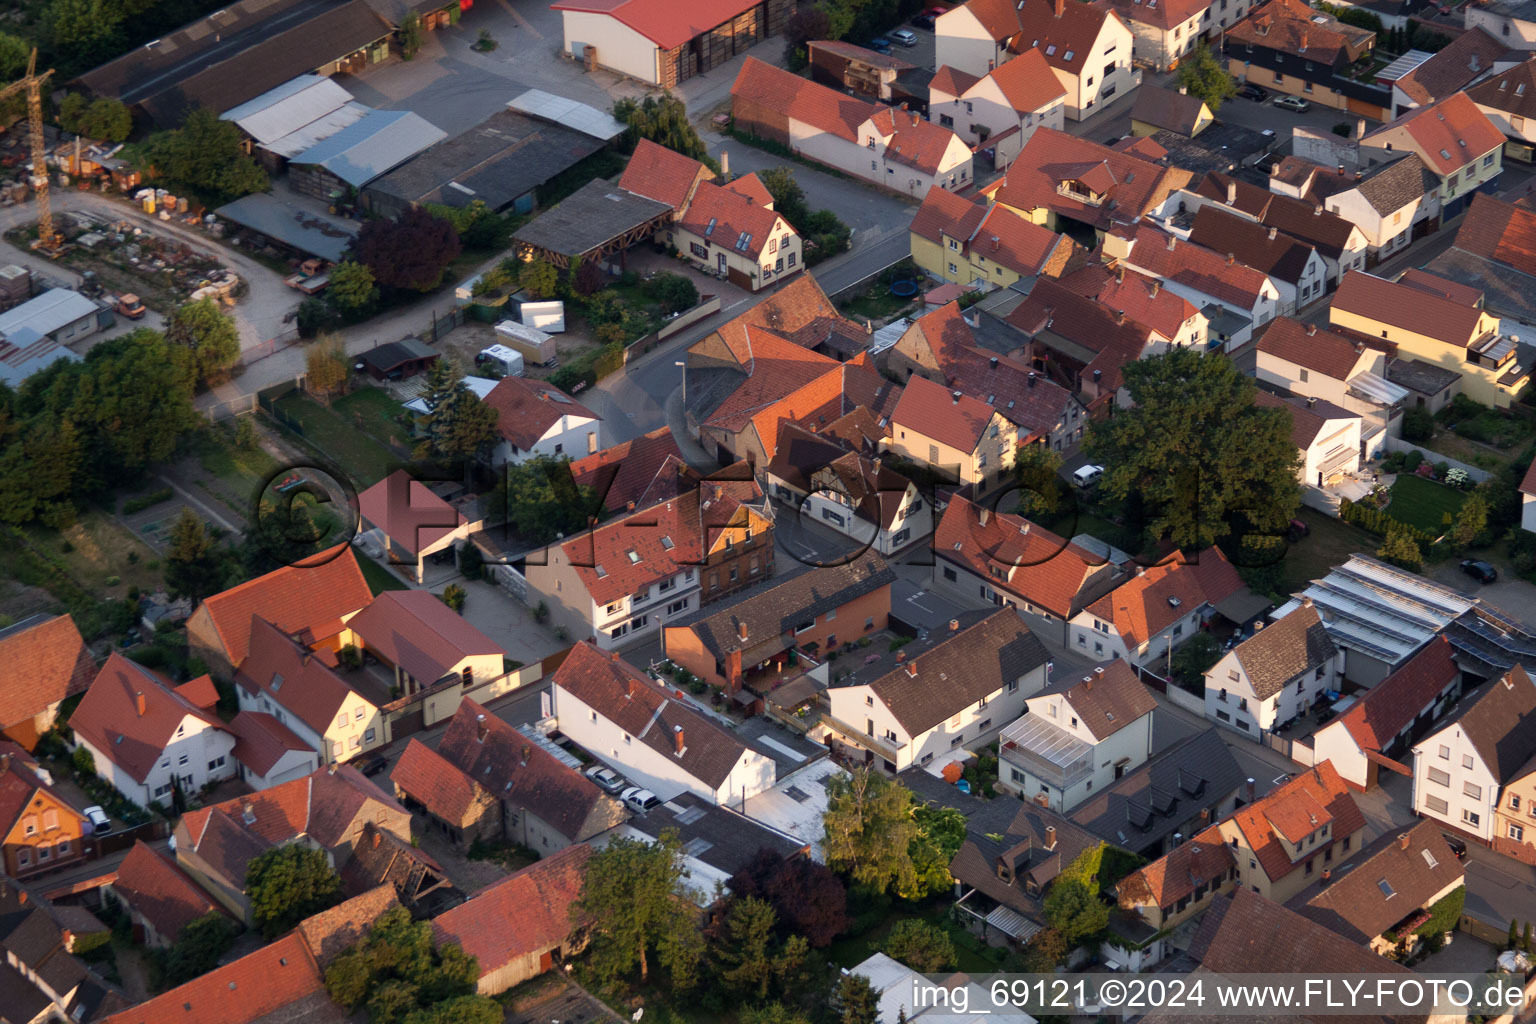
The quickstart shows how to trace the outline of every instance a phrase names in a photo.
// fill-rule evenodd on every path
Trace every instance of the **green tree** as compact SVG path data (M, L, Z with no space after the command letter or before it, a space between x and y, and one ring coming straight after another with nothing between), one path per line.
M77 776L88 778L96 775L94 757L89 749L83 746L77 746L72 756L72 767Z
M245 879L246 889L256 926L269 941L291 929L304 919L341 902L340 876L330 864L325 851L295 842L263 853L250 862Z
M809 1018L798 1011L790 1009L780 1002L772 1002L756 1008L746 1008L741 1011L739 1017L741 1024L811 1024Z
M57 363L24 382L23 401L35 401L51 422L69 421L80 436L82 463L76 477L77 490L101 492L105 484L134 479L149 463L168 460L182 437L204 423L192 405L194 376L189 361L157 331L142 329L99 344L88 353L83 363Z
M909 845L909 855L913 865L915 883L910 891L902 890L899 894L908 899L920 899L928 895L945 891L953 885L953 878L948 867L965 840L967 817L955 808L923 806L914 809L912 818L918 828Z
M428 921L414 921L406 909L397 906L380 917L358 943L337 958L325 972L325 983L333 1000L352 1011L366 1005L372 1024L477 1024L482 1021L499 1021L501 1010L496 1002L473 994L480 971L475 958L468 956L455 944L434 945L432 928ZM497 1016L487 1017L487 1009L494 1009Z
M25 39L9 33L0 32L0 80L7 84L24 74L30 54L32 44Z
M559 274L555 267L543 258L536 257L520 264L517 273L517 284L520 289L525 290L536 300L543 300L551 298L557 294L559 283Z
M161 952L158 963L164 984L168 987L183 984L205 974L217 966L219 959L233 947L235 940L243 929L222 913L212 912L191 922L178 932L170 948Z
M83 96L73 93L65 95L59 106L58 121L62 128L88 138L116 143L124 142L132 132L133 123L131 111L120 101L106 96L87 103Z
M372 270L366 265L350 260L343 260L329 271L330 283L327 290L331 301L341 310L355 316L359 316L373 309L380 298Z
M236 416L233 441L236 447L243 451L256 451L260 449L259 439L254 424L254 417L249 415Z
M199 107L188 115L180 128L154 133L136 150L140 166L152 169L159 178L202 193L209 198L228 200L269 188L267 173L242 149L243 137L235 123L221 120L216 113Z
M680 980L691 980L703 953L703 941L687 886L679 839L675 831L667 830L653 843L618 837L605 848L592 854L584 871L582 892L574 907L588 920L604 922L594 933L588 961L593 971L604 983L614 983L638 970L642 985L649 979L652 953L672 977L674 988Z
M1427 409L1417 408L1411 408L1404 411L1402 426L1402 439L1410 443L1418 444L1428 441L1433 437L1435 427L1433 415Z
M1195 49L1180 60L1177 76L1178 83L1191 95L1203 100L1214 116L1225 101L1236 95L1237 85L1235 80L1226 70L1217 56L1203 40Z
M556 460L547 456L538 456L523 463L505 467L501 484L493 494L490 513L498 520L502 517L526 542L546 545L562 535L568 536L587 528L589 515L597 509L597 497L592 488L576 484L571 474L568 460Z
M45 19L55 52L67 54L82 66L87 67L110 59L120 54L123 44L122 27L125 15L120 6L112 0L52 0L47 8Z
M226 572L226 558L208 534L204 522L190 507L184 507L170 532L164 572L166 587L173 598L188 598L194 605L207 596L223 589Z
M1463 547L1473 544L1488 527L1489 507L1486 497L1476 490L1469 494L1456 514L1451 534L1453 542Z
M1086 445L1093 460L1109 466L1099 486L1105 495L1121 501L1136 495L1145 512L1153 539L1166 539L1179 548L1204 548L1232 532L1234 520L1240 516L1257 532L1280 533L1299 505L1298 452L1292 441L1289 411L1255 405L1255 384L1222 355L1208 356L1183 347L1126 364L1122 375L1134 406L1091 425Z
M1055 880L1046 896L1042 907L1047 923L1058 932L1069 945L1076 946L1104 930L1108 923L1110 908L1099 896L1096 888L1076 878Z
M1022 951L1015 970L1025 973L1051 973L1066 961L1071 947L1056 929L1047 927L1033 935Z
M1015 454L1014 467L1015 477L1020 486L1018 514L1032 518L1053 516L1059 508L1062 491L1062 481L1059 475L1062 465L1061 455L1043 443L1020 446Z
M911 790L862 765L827 779L828 806L823 818L824 831L823 848L827 865L849 874L855 881L882 892L894 886L899 891L916 891L917 879L910 852L911 843L919 829L914 819Z
M639 101L626 97L617 101L612 111L615 118L629 128L628 141L632 147L640 139L646 139L694 159L711 164L705 144L689 120L684 102L669 92L660 96L648 95Z
M781 165L756 173L774 201L774 209L797 231L810 214L803 189L797 182L792 168Z
M173 314L166 328L166 340L191 351L193 368L199 382L205 384L216 383L227 377L227 371L239 358L241 349L238 330L235 324L211 297L181 305Z
M661 273L646 281L643 287L646 295L660 302L664 313L680 312L691 308L699 302L699 293L692 279L681 274L671 273Z
M457 613L462 613L467 595L465 589L457 584L449 584L439 598L453 611Z
M956 962L956 952L949 934L939 926L920 919L908 918L898 922L887 937L883 950L887 955L921 973L936 973L952 969Z
M749 897L732 901L713 948L716 973L728 989L737 995L751 996L760 1001L766 999L777 973L775 930L778 918L771 905L760 899Z
M1196 633L1176 649L1172 657L1172 675L1187 690L1198 693L1203 691L1203 675L1221 658L1221 644L1207 632L1201 631Z
M365 222L352 246L355 259L370 268L376 281L385 288L423 292L437 288L449 265L461 252L460 241L451 224L417 207L409 207L394 220L379 218Z
M835 1003L838 1008L840 1024L879 1024L879 999L868 978L857 973L843 976L835 992Z
M1376 552L1377 557L1401 568L1416 572L1422 565L1422 555L1417 541L1410 530L1393 520L1388 520L1389 524L1381 545Z
M76 488L84 458L79 433L71 420L55 421L52 416L42 415L16 430L18 437L8 438L0 436L0 475L0 521L21 525L51 513L57 515L74 508L70 495Z
M424 41L424 31L419 14L413 11L406 15L400 26L400 41L403 60L411 60L418 53Z
M341 336L333 334L324 334L306 348L306 391L328 397L344 390L351 371L351 367Z
M456 362L449 358L440 358L429 367L425 392L421 397L429 410L416 420L421 437L416 449L416 457L425 460L435 459L451 462L472 458L488 449L497 439L498 412L496 408L482 401L464 382Z

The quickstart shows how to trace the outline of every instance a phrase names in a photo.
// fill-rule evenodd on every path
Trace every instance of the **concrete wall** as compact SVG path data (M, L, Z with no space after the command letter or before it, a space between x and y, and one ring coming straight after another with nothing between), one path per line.
M564 42L563 51L581 61L585 59L584 50L586 46L596 46L598 65L653 85L659 84L658 50L653 42L609 15L566 10L562 12Z

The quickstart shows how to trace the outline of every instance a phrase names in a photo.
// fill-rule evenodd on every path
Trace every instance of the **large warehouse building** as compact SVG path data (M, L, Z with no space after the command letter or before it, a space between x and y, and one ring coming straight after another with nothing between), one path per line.
M590 68L601 67L666 89L721 65L771 35L781 33L793 11L792 0L562 0L551 5L563 15L564 51Z

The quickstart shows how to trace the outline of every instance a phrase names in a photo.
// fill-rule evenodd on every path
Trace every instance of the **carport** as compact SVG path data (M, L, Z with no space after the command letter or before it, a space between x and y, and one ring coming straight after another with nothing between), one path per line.
M397 342L387 343L361 354L358 366L377 380L399 380L422 372L440 356L418 338L410 337Z
M669 205L628 192L607 181L597 180L589 183L526 225L514 235L513 242L519 258L526 261L541 257L559 269L569 268L577 260L604 262L617 254L622 267L624 250L651 236L674 212Z

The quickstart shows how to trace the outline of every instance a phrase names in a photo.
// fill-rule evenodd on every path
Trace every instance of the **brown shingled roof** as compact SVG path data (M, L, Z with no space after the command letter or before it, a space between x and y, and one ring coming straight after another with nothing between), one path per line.
M631 502L639 501L669 458L683 459L683 455L669 427L663 426L658 429L612 446L570 463L572 478L578 485L595 488L605 508L610 511L624 510Z
M1465 346L1472 340L1482 313L1478 308L1444 299L1404 284L1392 282L1360 271L1351 271L1345 274L1332 302L1333 307L1373 320L1413 331L1457 347Z
M1365 350L1362 344L1329 330L1306 324L1288 317L1281 317L1273 320L1258 342L1258 351L1301 366L1335 380L1348 381Z
M1459 677L1460 671L1453 659L1453 650L1448 639L1442 633L1380 683L1368 690L1360 701L1341 716L1342 724L1362 749L1382 751L1441 693Z
M1020 211L1047 208L1074 220L1107 228L1113 223L1132 223L1192 179L1191 172L1158 163L1047 127L1037 128L1010 167L1003 183L993 194L996 200ZM1081 181L1105 197L1103 204L1097 206L1060 194L1059 187L1063 181Z
M1501 785L1512 781L1526 767L1536 750L1536 687L1522 666L1516 665L1513 669L1463 698L1437 724L1437 732L1457 726L1472 744L1486 767Z
M940 235L947 235L963 243L969 239L987 212L987 205L960 196L939 186L933 186L928 191L910 225L911 232L937 244L942 244Z
M932 549L936 557L963 565L975 573L987 577L994 588L1010 592L1064 619L1078 611L1088 591L1088 580L1099 569L1099 559L1092 553L1017 515L982 508L957 495L950 500L938 525ZM1002 569L1006 578L997 579L992 570Z
M169 856L161 853L141 840L136 840L127 856L118 867L116 878L111 884L113 892L150 923L158 935L167 940L173 940L181 930L200 917L223 911L192 878L179 868Z
M0 685L0 729L23 723L65 698L86 691L96 673L96 665L70 615L47 616L36 614L0 631Z
M1455 242L1457 248L1507 265L1526 273L1536 273L1536 210L1513 204L1484 193L1478 193L1474 197L1466 215L1457 231Z
M1297 676L1337 656L1337 649L1329 636L1315 607L1305 603L1289 614L1269 624L1232 650L1246 673L1257 697L1262 700L1272 696Z
M461 615L449 608L437 595L425 590L385 591L367 608L350 620L349 626L365 643L367 648L408 672L422 685L429 685L450 672L465 656L506 655L504 649Z
M1495 61L1508 51L1509 47L1481 29L1473 27L1454 37L1447 45L1397 80L1394 85L1417 104L1428 104L1462 90L1493 68Z
M1121 906L1129 908L1139 904L1151 903L1166 911L1172 908L1179 900L1191 896L1198 885L1214 886L1236 866L1232 854L1216 826L1212 826L1160 858L1135 871L1119 883L1118 890Z
M482 975L494 973L524 957L536 956L564 946L585 923L578 918L575 907L584 887L584 873L592 850L584 843L566 848L481 889L460 905L437 916L431 923L437 943L454 943L477 961Z
M496 410L498 415L497 427L499 435L523 450L531 450L550 428L567 416L598 420L602 418L556 387L540 380L524 377L503 377L482 401Z

